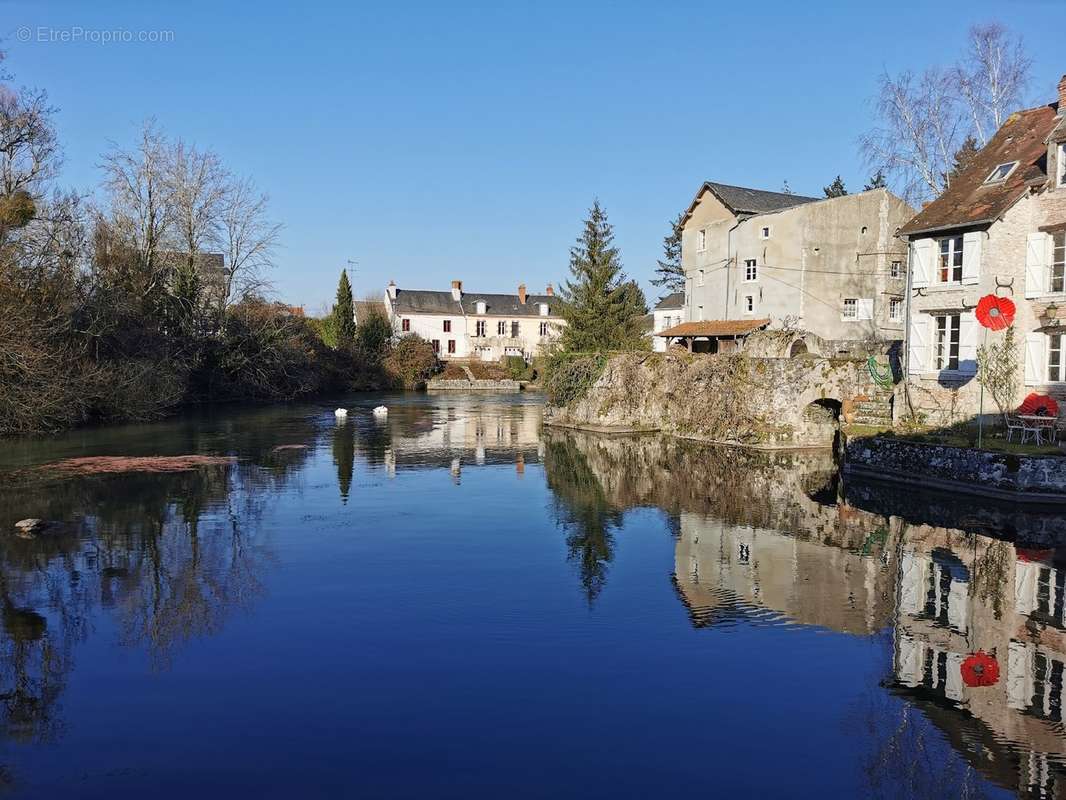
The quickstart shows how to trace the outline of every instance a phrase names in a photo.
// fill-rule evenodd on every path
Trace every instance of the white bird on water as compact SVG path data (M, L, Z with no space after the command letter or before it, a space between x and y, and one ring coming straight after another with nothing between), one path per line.
M335 411L335 416L338 418L345 418L348 413L347 409L343 408L337 408Z
M378 406L373 409L373 415L376 417L387 417L388 413L387 407L383 406Z

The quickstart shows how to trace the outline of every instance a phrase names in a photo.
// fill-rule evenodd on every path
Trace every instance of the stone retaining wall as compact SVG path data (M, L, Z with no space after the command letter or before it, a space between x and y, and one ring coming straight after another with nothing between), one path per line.
M1066 458L1055 456L1027 456L943 445L926 444L881 437L854 439L847 443L845 472L917 483L924 485L1020 500L1066 502Z
M436 390L465 391L493 391L518 393L521 388L519 382L507 379L503 380L479 380L449 379L434 379L427 382L427 389L431 391Z

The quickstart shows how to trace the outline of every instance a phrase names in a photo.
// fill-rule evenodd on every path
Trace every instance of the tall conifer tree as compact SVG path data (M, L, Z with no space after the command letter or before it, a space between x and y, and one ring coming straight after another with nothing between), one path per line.
M663 258L657 261L656 277L651 280L652 285L664 287L668 292L675 292L684 290L685 277L681 262L682 246L682 223L684 216L683 211L670 223L671 231L663 240Z
M355 334L354 304L351 286L346 271L342 270L336 294L336 302L333 312L339 346L350 346L354 340Z

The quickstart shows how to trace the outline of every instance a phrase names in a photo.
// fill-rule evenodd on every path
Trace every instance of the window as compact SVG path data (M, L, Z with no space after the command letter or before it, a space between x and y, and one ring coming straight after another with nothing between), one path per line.
M447 343L447 352L450 354L455 354L456 350L456 340L450 339Z
M452 324L451 320L443 320L443 332L451 332Z
M439 354L440 352L440 339L432 339L432 345L434 353Z
M486 324L485 320L476 320L476 330L475 337L486 337Z
M539 327L539 336L544 337L548 335L548 330L549 330L547 322L540 322Z
M541 303L539 306L539 312L541 316L548 316L549 312L549 307L547 303Z
M754 295L745 295L744 305L745 313L753 313L754 309Z
M1053 234L1052 239L1053 247L1048 286L1050 292L1063 292L1066 288L1066 231L1060 231Z
M768 227L762 227L760 233L760 237L763 239L769 239L771 235L771 228L767 226Z
M401 328L402 332L409 332L411 329L410 322L410 318L404 318L401 322Z
M745 280L749 282L758 280L758 272L756 259L749 259L745 261Z
M1048 356L1048 373L1047 380L1050 382L1059 382L1066 381L1066 364L1063 359L1063 354L1064 334L1052 334L1047 336Z
M520 332L519 325L519 321L511 321L511 338L518 338Z
M959 366L960 324L961 317L958 313L948 315L940 315L935 317L936 327L934 346L934 365L936 370L958 370Z
M706 248L706 229L700 229L697 234L697 251L700 252L704 251Z
M940 240L940 251L938 277L940 283L961 283L962 279L963 259L963 236L947 237Z
M698 306L698 321L703 321L704 319L704 308L702 305Z
M1017 165L1018 161L1012 161L1001 164L995 167L986 179L984 183L993 183L1005 180L1013 171Z
M485 301L477 301L476 306L476 314L486 314L486 305Z
M890 278L898 278L901 276L902 268L902 262L897 260L891 262L890 267Z
M1058 187L1066 187L1066 142L1063 143L1059 144L1058 149L1057 163L1058 169Z
M895 322L903 322L903 300L900 298L891 298L889 302L889 320Z
M497 335L502 336L506 335L506 321L500 320L497 324Z
M846 320L854 320L858 319L858 302L857 298L845 298L843 301L842 318Z
M705 286L705 271L701 269L698 273L698 286Z

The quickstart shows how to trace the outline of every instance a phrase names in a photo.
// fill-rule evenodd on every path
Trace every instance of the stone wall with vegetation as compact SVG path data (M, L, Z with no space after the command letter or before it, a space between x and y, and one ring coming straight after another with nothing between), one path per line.
M849 441L846 448L846 468L853 473L874 473L884 476L921 483L940 482L979 493L994 490L998 492L1046 496L1057 495L1059 499L1066 499L1066 460L1058 456L1021 455L952 446L920 443L887 437L870 437Z
M693 355L671 352L667 353L632 353L609 356L574 356L563 372L551 369L545 385L550 397L545 419L549 425L580 428L662 432L691 439L769 447L829 445L836 430L835 410L877 392L862 360L748 358L740 355Z

